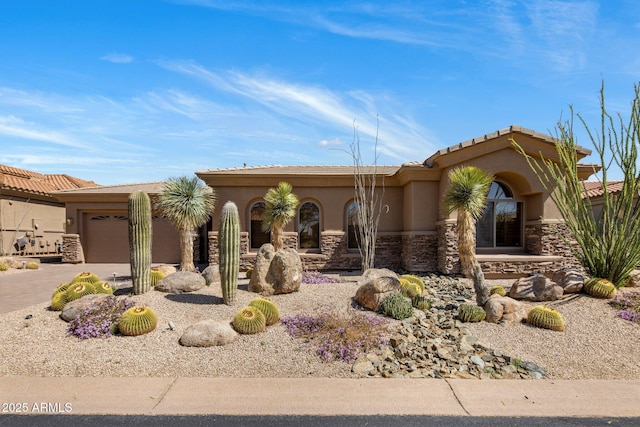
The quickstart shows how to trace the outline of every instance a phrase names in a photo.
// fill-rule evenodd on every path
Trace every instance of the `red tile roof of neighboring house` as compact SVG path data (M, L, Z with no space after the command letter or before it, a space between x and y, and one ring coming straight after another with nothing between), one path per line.
M64 174L42 174L35 172L0 164L0 189L6 189L33 194L49 195L53 192L61 190L82 188L95 187L99 185L94 182L84 180Z
M601 196L604 194L602 183L598 181L586 181L583 182L587 196L591 198ZM622 190L623 181L612 181L607 183L607 189L609 193L616 193Z

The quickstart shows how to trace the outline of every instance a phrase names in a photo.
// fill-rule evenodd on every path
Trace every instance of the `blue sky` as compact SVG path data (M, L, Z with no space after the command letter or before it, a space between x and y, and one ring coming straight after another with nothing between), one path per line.
M424 160L439 149L514 124L549 133L561 117L567 118L570 104L596 127L599 116L599 89L603 79L610 111L628 112L635 84L640 80L640 2L633 0L599 1L511 0L358 1L312 1L118 0L2 0L0 8L0 163L44 173L65 173L107 185L161 180L205 169L275 164L320 165L351 164L351 158L346 152L353 138L356 121L364 162L371 162L378 120L379 165ZM578 144L593 148L582 132L578 132Z

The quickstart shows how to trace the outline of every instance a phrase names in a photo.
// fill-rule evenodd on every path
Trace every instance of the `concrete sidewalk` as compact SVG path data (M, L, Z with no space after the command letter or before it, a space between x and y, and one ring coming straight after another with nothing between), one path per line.
M43 413L138 415L197 415L208 414L231 415L431 415L454 416L534 417L640 417L640 381L604 381L504 380L362 379L262 378L176 378L0 377L0 400L4 403L20 404L26 414Z
M70 281L76 274L86 271L92 272L111 284L114 280L114 272L116 282L130 280L130 266L126 264L53 264L42 263L39 270L20 270L7 274L0 274L0 314L6 313L33 305L49 301L55 288L59 285Z

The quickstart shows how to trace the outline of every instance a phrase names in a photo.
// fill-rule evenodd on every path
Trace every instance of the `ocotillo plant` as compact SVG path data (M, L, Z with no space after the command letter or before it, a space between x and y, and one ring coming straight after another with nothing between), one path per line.
M152 241L151 210L151 205L149 196L144 191L135 191L129 195L128 204L128 215L131 276L133 284L133 292L137 295L147 292L150 288L151 248Z
M219 247L219 266L221 285L224 303L231 306L234 302L237 288L239 269L239 248L240 240L239 217L237 207L233 202L229 201L224 205L221 213L218 239Z

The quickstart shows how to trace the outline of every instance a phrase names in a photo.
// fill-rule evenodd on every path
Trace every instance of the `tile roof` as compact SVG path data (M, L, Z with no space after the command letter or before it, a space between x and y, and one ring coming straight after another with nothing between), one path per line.
M87 188L75 188L62 190L55 193L56 196L75 193L82 194L129 194L136 190L140 190L150 194L159 194L164 183L162 180L158 182L137 183L129 184L103 186L98 186Z
M587 196L591 198L601 196L605 193L601 181L585 181L583 182L585 190ZM622 190L623 181L611 181L607 183L607 189L609 193L616 193Z
M353 175L354 165L296 165L292 166L274 165L266 165L264 166L255 166L230 168L210 169L196 172L196 175L212 175L216 174L221 175L316 175ZM400 166L390 166L378 165L377 168L380 173L391 175L397 172ZM364 165L365 169L371 166Z
M423 162L428 166L434 163L433 162L434 158L445 155L452 152L463 149L470 146L479 144L494 139L503 135L511 134L516 132L528 135L550 144L554 144L558 141L549 135L542 133L516 125L511 125L511 126L465 141L459 143L440 150L435 153ZM577 153L578 152L585 155L590 155L592 151L581 146L576 146Z
M87 181L64 174L42 174L35 172L0 164L0 189L5 189L23 192L32 194L49 195L55 191L80 188L97 187L96 183L92 181Z

